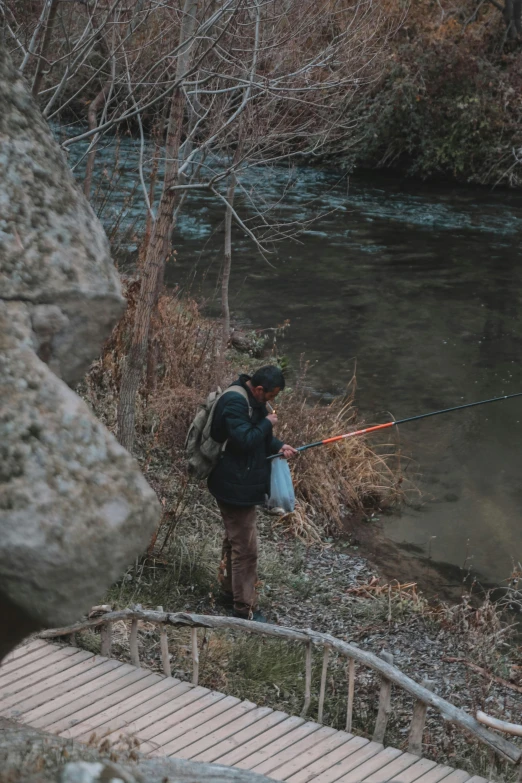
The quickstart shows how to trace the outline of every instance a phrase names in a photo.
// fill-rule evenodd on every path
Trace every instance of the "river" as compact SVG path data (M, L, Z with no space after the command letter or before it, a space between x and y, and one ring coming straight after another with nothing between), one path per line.
M398 178L361 174L347 179L331 169L277 169L249 172L237 205L242 217L253 218L249 203L273 205L287 192L275 211L280 221L313 221L297 239L278 243L265 261L242 229L233 228L233 269L230 287L232 317L252 327L271 327L291 319L280 347L296 369L303 353L311 365L307 376L312 392L327 396L342 393L356 368L358 409L369 424L408 416L522 390L522 256L520 248L522 195L439 184L420 184ZM426 554L434 561L473 568L486 582L497 583L509 576L514 562L522 559L522 398L402 425L399 436L407 473L421 491L421 499L413 493L401 513L385 520L385 536ZM168 266L165 281L204 298L209 313L218 312L218 281L223 249L223 206L207 193L190 198L180 216L175 239L177 262ZM128 225L130 237L143 218L144 208L137 183L136 164L138 145L128 139L120 147L117 181L101 187L110 197L99 199L102 218L110 226L129 192L135 189L135 198L128 201L121 226ZM128 237L122 247L124 257L133 256L133 240Z

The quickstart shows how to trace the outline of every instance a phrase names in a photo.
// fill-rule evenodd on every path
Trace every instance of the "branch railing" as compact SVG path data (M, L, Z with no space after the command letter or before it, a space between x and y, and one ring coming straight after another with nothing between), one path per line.
M331 653L335 652L347 659L347 700L346 731L351 732L355 686L355 665L360 664L376 672L381 678L378 712L372 740L383 742L391 709L391 691L393 685L408 693L414 700L413 712L408 741L408 752L422 756L422 739L428 707L434 709L447 721L457 725L493 750L501 758L519 766L519 779L522 783L522 749L502 736L491 731L469 714L433 692L433 685L428 679L419 684L393 665L393 656L385 651L378 656L327 634L313 631L266 624L230 617L163 612L160 608L156 611L133 608L111 612L63 628L46 630L39 634L39 638L50 639L73 635L78 632L101 626L101 654L110 658L113 624L121 621L132 622L129 640L131 663L139 667L138 626L139 621L160 625L160 648L163 672L167 676L171 676L167 631L167 626L191 628L192 682L197 686L199 679L199 664L198 629L240 631L290 642L302 643L305 648L305 689L302 717L306 716L310 707L312 686L312 648L323 649L323 657L318 704L318 721L322 723L329 660ZM494 729L509 731L501 721L492 724Z

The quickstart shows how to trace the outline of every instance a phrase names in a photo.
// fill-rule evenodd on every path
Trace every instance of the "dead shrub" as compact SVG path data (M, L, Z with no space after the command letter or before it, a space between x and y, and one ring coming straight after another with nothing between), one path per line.
M402 479L399 474L400 463L394 447L389 444L370 445L364 435L308 450L291 463L296 496L307 516L326 527L329 532L338 532L346 516L363 512L371 508L389 508L400 499ZM279 436L291 445L318 442L331 435L340 434L361 428L362 424L357 417L357 410L354 406L354 383L346 395L325 405L318 402L311 404L302 384L298 383L294 389L284 395L277 410L283 423Z

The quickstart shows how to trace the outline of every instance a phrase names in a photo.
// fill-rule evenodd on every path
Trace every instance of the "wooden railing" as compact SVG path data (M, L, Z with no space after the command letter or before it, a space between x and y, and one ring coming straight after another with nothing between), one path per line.
M323 648L323 658L318 706L318 721L322 723L329 658L332 650L347 659L347 679L348 683L346 731L351 732L355 685L355 664L360 664L377 672L381 678L378 712L373 735L374 741L383 742L391 709L391 689L394 684L414 698L413 714L409 732L408 752L421 756L422 750L422 739L428 707L437 710L444 719L460 727L488 746L502 758L520 766L518 779L522 782L522 749L502 736L491 731L469 714L434 693L432 683L426 680L420 684L410 678L393 665L393 656L386 652L378 656L324 633L259 623L237 618L165 612L144 610L138 607L108 613L64 628L47 630L39 634L40 638L49 639L71 635L90 628L101 626L101 654L109 658L111 651L113 622L131 621L130 654L132 664L139 667L138 622L143 621L159 625L162 667L166 676L171 676L167 631L167 626L191 628L192 681L197 686L199 677L198 628L221 630L245 631L252 634L303 644L305 648L305 684L304 703L301 715L306 717L311 701L312 671L312 647ZM498 721L494 727L509 733L519 733L505 728L512 725Z

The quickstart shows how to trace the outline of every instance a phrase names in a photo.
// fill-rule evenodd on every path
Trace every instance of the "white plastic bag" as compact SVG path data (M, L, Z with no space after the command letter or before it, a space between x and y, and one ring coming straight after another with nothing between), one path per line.
M295 505L295 495L290 471L287 460L282 457L278 457L272 460L271 471L270 496L268 503L268 509L280 508L286 513L294 511Z

